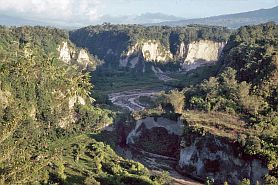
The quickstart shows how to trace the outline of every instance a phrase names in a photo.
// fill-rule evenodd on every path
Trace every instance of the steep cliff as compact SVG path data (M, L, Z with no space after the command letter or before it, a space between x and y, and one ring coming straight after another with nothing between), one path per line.
M189 70L194 69L201 66L202 65L211 64L217 61L218 61L220 55L225 45L225 42L217 42L209 40L201 40L199 41L195 41L191 43L190 43L186 46L182 43L180 47L180 58L182 55L182 59L184 59L184 63L182 64L182 68L186 70ZM186 51L188 52L183 52Z
M257 183L255 182L263 183L264 176L268 174L268 170L266 164L262 162L259 158L248 157L243 155L239 148L240 148L237 144L227 140L228 139L216 137L212 135L206 135L204 136L191 133L183 140L180 152L179 166L184 173L202 179L206 179L207 176L213 178L216 184L222 184L226 181L230 184L237 184L245 178L251 179L253 185Z
M113 66L116 71L118 67L141 68L146 67L145 63L150 63L148 62L163 64L170 62L178 62L187 70L193 69L203 64L217 61L220 54L230 34L230 30L224 28L218 27L192 26L172 28L170 27L158 27L160 26L147 27L136 25L112 25L106 24L99 26L92 26L80 29L70 32L70 40L79 47L84 47L88 49L90 53L97 56L106 62L106 66Z
M189 112L190 115L184 115L176 121L160 117L147 117L136 122L126 138L126 144L144 151L160 155L176 158L176 168L181 173L203 181L208 177L214 180L215 184L223 184L225 181L232 185L237 185L245 178L250 179L252 184L260 183L264 183L264 178L269 172L266 161L255 155L249 155L245 153L242 147L236 140L237 135L241 135L241 132L245 132L242 128L243 121L239 120L236 122L237 117L223 114L218 114L226 118L222 117L218 120L207 113ZM214 116L216 113L212 113Z
M137 43L133 46L125 53L123 53L119 62L120 67L126 67L135 68L139 63L150 62L161 62L163 63L171 61L173 58L173 56L167 47L163 46L159 41L155 40L149 40L147 41L142 41Z
M169 48L162 45L159 41L153 40L146 41L141 44L138 43L130 49L128 50L127 54L122 54L119 64L122 67L126 67L135 68L137 64L144 62L155 62L164 63L171 62L175 60L180 62L182 69L187 71L198 68L203 65L209 65L213 64L218 60L223 49L225 45L225 42L220 42L209 40L202 40L191 42L193 43L186 44L182 41L178 47L179 49L176 53L172 54Z
M74 64L78 65L81 69L86 70L94 69L97 64L97 62L93 60L93 57L84 49L80 49L76 48L73 46L67 41L63 41L58 47L57 49L59 57L59 59L63 61L67 64Z
M148 117L141 120L137 120L134 128L128 135L126 139L126 144L155 154L167 156L172 157L177 157L179 154L179 149L180 139L182 135L183 125L181 120L174 121L166 118L158 117L159 118L152 117Z

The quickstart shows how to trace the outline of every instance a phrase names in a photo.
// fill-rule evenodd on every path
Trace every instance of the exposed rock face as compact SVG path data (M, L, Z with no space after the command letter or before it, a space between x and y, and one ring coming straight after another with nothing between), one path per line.
M59 126L61 128L65 128L72 124L73 122L74 124L77 120L77 116L75 114L74 109L74 105L76 104L85 105L86 103L84 99L80 96L73 96L69 98L68 103L69 112L68 112L67 116L65 116L59 119L58 125L56 126Z
M186 45L183 41L181 43L177 52L173 55L170 51L170 49L165 47L158 41L152 40L141 43L138 43L134 46L129 49L126 54L124 54L120 60L120 67L126 67L135 68L137 64L141 62L148 61L165 62L170 61L174 59L181 61L182 65L182 69L186 70L188 71L204 65L212 64L218 60L221 53L225 45L225 42L219 42L208 40L202 40L193 42Z
M148 61L155 61L164 62L168 60L173 58L172 55L168 49L163 47L162 46L160 43L155 41L150 40L147 42L143 43L142 50L143 55L145 60Z
M63 42L61 47L60 45L58 48L59 55L59 59L60 59L66 63L69 64L72 58L72 55L74 51L69 47L67 42Z
M63 42L62 45L59 46L57 50L58 50L59 54L59 59L63 61L67 64L76 64L83 69L87 69L91 66L93 66L95 65L93 61L91 60L90 55L85 49L83 49L77 50L70 46L68 42Z
M215 181L216 184L222 184L227 181L231 184L238 184L243 178L247 178L252 180L252 184L256 184L257 181L261 183L263 182L263 176L267 174L268 170L265 164L263 164L260 160L249 157L242 157L235 144L228 141L211 136L197 136L193 134L193 135L187 137L186 141L182 142L183 145L180 151L180 156L179 165L182 170L186 173L194 176L198 178L204 179L207 177L212 177Z
M136 124L135 128L131 131L127 137L127 141L126 139L127 144L134 144L137 138L139 138L142 132L143 126L145 127L143 128L150 130L154 128L165 128L169 134L173 134L181 137L183 129L183 125L182 121L179 120L177 121L170 120L165 118L161 118L147 117L147 118L140 120L137 121Z
M183 123L179 120L175 121L160 117L160 118L148 117L137 121L134 129L130 132L126 138L126 144L141 150L155 154L174 158L176 164L179 154L180 142L183 129Z
M250 156L244 155L239 146L228 139L210 135L206 135L204 136L192 133L184 136L183 124L182 120L175 121L160 117L161 118L148 117L144 119L136 121L134 130L133 128L126 138L126 144L131 145L148 152L171 157L177 157L178 160L177 165L184 174L189 175L201 180L204 180L208 177L214 178L215 184L222 184L226 181L232 185L236 185L245 178L251 179L252 184L256 184L257 180L261 184L263 184L263 177L268 174L267 166L258 158Z
M128 50L126 54L124 54L120 60L120 66L122 67L126 67L135 68L138 63L146 61L151 61L164 62L169 61L174 58L168 48L165 48L162 44L157 41L153 40L150 40L145 42L136 44Z
M207 40L199 40L201 41L197 41L190 43L187 47L187 49L183 48L181 43L180 51L179 55L183 57L185 57L184 63L181 67L186 70L191 70L196 68L202 65L208 64L217 61L226 43L222 42L218 42ZM184 54L185 54L186 49L187 51L186 58Z
M89 67L87 66L93 61L91 61L88 53L85 49L81 49L79 52L77 59L77 63L83 65L84 65L85 68Z
M187 49L184 42L181 42L180 47L179 45L179 50L177 54L178 56L178 58L186 58L187 50Z

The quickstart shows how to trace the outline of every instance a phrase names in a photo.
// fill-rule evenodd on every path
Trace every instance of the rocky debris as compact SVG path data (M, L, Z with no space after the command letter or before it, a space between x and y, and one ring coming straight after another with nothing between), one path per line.
M69 100L69 109L73 109L74 105L77 103L83 105L87 104L86 103L84 99L85 98L83 98L80 96L72 96L74 97L70 97Z
M142 96L152 96L159 92L155 91L148 91L135 90L131 91L127 91L118 93L113 93L109 95L109 99L113 104L127 109L132 112L137 111L144 110L145 108L144 106L136 102L138 101L135 101L138 99Z
M158 78L160 80L165 82L174 80L176 80L168 76L159 68L157 67L156 69L153 65L152 68L152 70Z

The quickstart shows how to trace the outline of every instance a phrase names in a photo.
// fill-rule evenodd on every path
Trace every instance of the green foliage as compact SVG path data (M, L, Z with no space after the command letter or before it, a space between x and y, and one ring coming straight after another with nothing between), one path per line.
M241 185L250 185L251 183L249 179L244 179L238 184Z
M96 180L91 174L90 176L86 177L84 181L84 184L87 185L99 185L101 184L97 181Z
M165 171L161 172L163 173L158 174L155 178L158 183L158 184L165 185L170 185L172 183L172 179L169 177L169 173Z
M60 174L67 174L66 178L62 181L66 184L71 184L83 182L86 184L136 184L143 184L153 185L164 184L169 177L165 174L160 180L156 179L156 178L152 180L152 178L149 172L142 164L132 161L126 160L116 154L109 146L102 143L98 142L91 138L91 136L83 134L83 135L72 136L62 139L56 141L51 144L50 148L60 146L63 151L62 158L58 160L55 164L63 167L57 168L62 170L54 169L54 175L47 181L55 183L61 182ZM72 155L72 151L74 151L79 147L79 157L80 158L77 162L74 155ZM48 169L51 173L52 169L53 168ZM62 166L62 164L68 164Z
M67 178L65 174L65 167L62 161L59 160L56 165L56 169L57 168L55 172L56 172L57 177L62 181L64 182L66 179Z
M153 26L146 27L139 25L120 25L102 24L104 25L91 26L83 28L70 32L70 38L77 46L81 47L85 47L89 49L90 53L97 55L101 59L107 62L107 66L118 68L118 63L114 61L118 61L123 53L127 52L128 48L135 45L137 43L141 43L144 41L155 40L160 42L163 46L167 48L176 56L178 45L182 42L188 43L194 41L202 39L214 40L219 41L227 41L231 31L223 27L201 26L192 25L184 27ZM107 51L111 51L108 55Z
M81 118L76 122L79 127L79 129L83 131L90 130L96 130L108 124L111 124L113 120L112 120L111 116L113 116L107 111L109 110L104 110L100 108L86 105L78 105L76 108L77 117Z
M172 90L168 93L164 93L162 92L157 99L157 105L163 106L162 107L166 110L172 112L178 113L182 113L184 108L185 97L183 93L177 90Z
M218 73L198 84L184 87L183 92L185 96L185 108L192 111L183 111L182 115L187 120L189 127L189 131L204 135L207 132L211 134L236 140L240 143L245 153L254 156L261 158L267 164L270 174L267 178L270 182L275 182L277 178L277 157L278 149L277 144L278 115L277 111L278 63L278 25L271 23L254 26L246 26L241 28L231 36L222 53L219 65ZM158 101L166 102L169 93L161 97ZM161 106L165 109L167 106Z
M85 104L91 104L91 99L89 95L92 87L89 81L89 75L78 70L77 67L68 65L59 60L57 49L61 42L66 41L70 43L67 35L64 31L52 28L36 27L28 27L12 28L0 27L0 102L1 100L0 112L0 178L3 184L17 184L44 183L49 180L54 173L60 181L66 181L67 178L64 172L65 168L64 163L57 163L56 172L50 173L47 172L48 165L60 156L59 148L50 149L49 146L53 141L80 131L93 131L98 129L106 123L111 122L108 112L91 106L78 106L70 105L72 100L83 98ZM84 118L77 117L77 113L84 115Z

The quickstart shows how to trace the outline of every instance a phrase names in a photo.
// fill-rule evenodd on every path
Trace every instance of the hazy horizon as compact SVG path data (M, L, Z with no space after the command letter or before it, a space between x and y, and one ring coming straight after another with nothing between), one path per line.
M237 13L269 8L274 7L278 5L278 0L214 0L210 1L204 0L173 0L175 1L163 0L158 1L156 0L103 0L82 0L78 1L72 0L0 0L0 16L7 16L15 18L42 22L52 25L75 26L81 26L93 24L102 24L103 22L118 23L138 24L143 23L151 23L165 21L207 17L220 15Z

